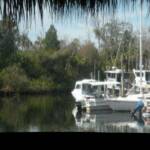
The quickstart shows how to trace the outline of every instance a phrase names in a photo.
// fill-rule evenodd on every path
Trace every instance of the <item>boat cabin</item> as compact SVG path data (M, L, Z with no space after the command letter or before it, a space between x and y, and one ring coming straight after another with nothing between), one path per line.
M150 70L142 70L142 84L145 85L150 84ZM140 70L135 70L134 68L133 72L135 77L135 84L138 86L140 86Z
M86 80L77 81L75 85L75 90L80 90L81 94L86 94L90 95L92 93L92 89L91 84L92 83L96 82L96 80L90 79L84 79Z
M106 81L108 81L113 82L111 81L116 82L121 82L121 80L122 70L120 69L114 68L111 70L105 71L106 77Z
M106 77L106 82L109 82L107 83L112 82L110 83L115 82L120 84L109 84L111 85L108 84L107 88L111 90L113 89L119 91L120 91L121 88L122 74L124 75L124 79L127 78L127 74L123 71L120 69L115 68L117 67L112 67L112 70L105 71Z
M89 79L85 79L83 80L77 81L75 85L75 87L72 92L71 92L76 101L76 102L80 102L83 101L86 96L91 97L93 97L91 83L97 82L95 81L97 80Z
M89 79L85 79L85 80L78 81L76 82L74 90L73 89L72 94L77 101L80 101L84 99L84 97L98 98L102 98L106 96L109 93L106 93L108 86L112 85L110 86L114 87L112 86L120 86L120 83L118 82L105 82L107 81L103 82Z
M76 82L76 83L74 91L75 91L77 92L78 90L78 94L80 93L82 95L90 95L96 97L103 97L104 95L105 90L106 88L106 84L105 82L101 82L94 80L84 80L80 81Z

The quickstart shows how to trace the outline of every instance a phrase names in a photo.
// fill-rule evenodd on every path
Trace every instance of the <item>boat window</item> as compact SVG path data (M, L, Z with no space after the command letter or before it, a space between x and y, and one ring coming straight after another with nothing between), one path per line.
M128 93L133 94L140 94L140 87L135 87ZM145 94L149 93L150 91L150 89L148 88L142 88L142 92Z
M138 87L135 88L135 93L138 94L140 94L140 88Z
M98 90L98 86L93 86L92 89L92 93L95 94Z
M92 88L90 84L83 84L82 88L84 88L82 90L84 94L91 94L92 92Z
M109 72L108 77L111 78L111 74Z
M139 87L136 87L132 88L129 92L129 94L140 94L140 88Z
M148 94L150 92L148 88L143 88L143 92L144 94Z
M136 72L136 76L139 77L140 77L140 72ZM144 76L143 72L142 75L143 76Z
M146 72L146 81L150 81L150 72Z
M110 78L110 73L107 74L108 78Z
M115 78L115 74L114 73L110 76L113 78Z
M101 89L102 92L104 92L104 86L102 86Z
M81 89L81 85L79 84L77 84L75 88L77 89Z
M104 92L104 86L100 85L102 86L93 86L92 89L92 93L91 94L97 97L101 97Z
M108 73L108 78L115 78L115 74L113 73Z
M124 73L124 79L128 79L129 78L129 74L128 73Z
M120 82L121 82L121 74L117 74L117 81Z

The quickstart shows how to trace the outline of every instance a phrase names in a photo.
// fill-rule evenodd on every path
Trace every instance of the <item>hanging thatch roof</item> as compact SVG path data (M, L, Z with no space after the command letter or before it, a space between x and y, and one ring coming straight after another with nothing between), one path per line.
M106 11L110 12L116 9L116 8L119 2L120 3L125 7L129 5L129 4L136 5L134 4L140 0L138 0L1 0L0 3L0 13L4 16L12 16L18 19L21 17L26 17L28 18L36 13L35 9L38 8L42 18L43 14L43 9L44 11L45 7L49 7L51 12L55 14L59 14L70 13L73 8L79 8L84 11L87 12L94 13L100 10L102 11ZM141 0L142 1L147 3L150 4L150 0Z

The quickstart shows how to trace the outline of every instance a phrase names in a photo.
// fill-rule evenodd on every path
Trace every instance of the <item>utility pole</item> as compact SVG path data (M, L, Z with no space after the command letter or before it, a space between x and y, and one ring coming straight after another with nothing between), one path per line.
M100 81L100 71L98 69L98 81Z
M143 65L142 58L143 60L142 55L142 11L143 7L142 4L143 6L142 0L140 0L140 65L139 63L140 69L140 94L142 94L142 71L143 67L142 69Z
M123 98L124 94L124 74L123 61L123 53L121 56L121 95Z
M96 64L94 60L94 78L96 81Z

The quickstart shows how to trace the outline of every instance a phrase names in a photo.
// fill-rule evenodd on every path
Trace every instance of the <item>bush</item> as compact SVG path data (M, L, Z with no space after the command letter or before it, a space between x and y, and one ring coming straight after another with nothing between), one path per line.
M39 52L31 51L24 51L22 52L23 51L17 53L18 59L17 63L19 63L21 68L24 70L29 79L36 79L41 78L39 77L43 74L43 70L44 70L41 66L39 62L40 62L40 55L39 57L40 53Z
M1 86L1 90L5 92L23 92L27 90L28 88L29 82L27 77L23 69L22 69L17 65L12 65L14 66L10 66L2 70L1 74L0 72Z
M34 92L47 92L51 90L55 90L56 89L56 85L54 83L47 80L41 79L33 79L35 80L31 80L30 83L29 91Z

